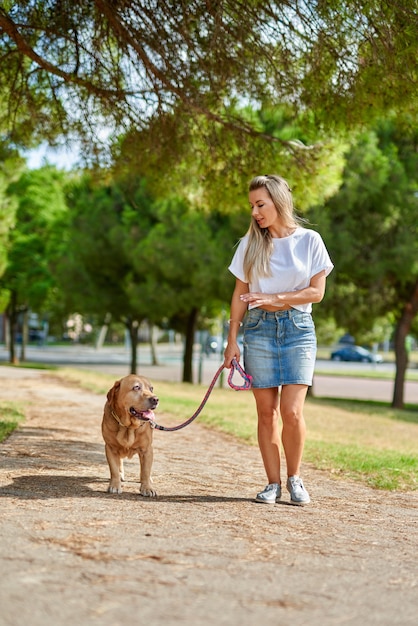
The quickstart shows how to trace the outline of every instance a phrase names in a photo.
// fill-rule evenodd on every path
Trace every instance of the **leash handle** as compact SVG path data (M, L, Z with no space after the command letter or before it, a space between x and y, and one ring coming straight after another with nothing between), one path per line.
M252 377L246 373L240 364L233 358L231 365L230 372L228 376L228 383L231 388L237 391L246 390L250 389L252 384ZM243 384L239 386L235 385L232 380L235 370L239 373L243 379Z
M234 358L231 363L230 372L228 376L228 383L231 388L237 391L246 390L250 389L252 384L252 377L246 373L239 363ZM219 376L224 369L224 365L222 364L217 371L214 376L205 395L205 396L195 413L187 420L181 424L173 427L167 427L159 425L153 420L149 420L150 426L155 429L165 431L177 431L187 426L200 414L210 395ZM234 374L236 370L244 380L243 384L239 386L233 383L232 379Z

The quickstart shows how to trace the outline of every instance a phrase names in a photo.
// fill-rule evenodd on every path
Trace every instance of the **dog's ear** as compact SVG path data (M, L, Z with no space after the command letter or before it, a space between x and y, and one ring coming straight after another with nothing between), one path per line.
M114 401L117 396L118 393L120 388L121 381L120 380L115 382L113 387L109 390L107 394L107 398L110 404L113 404Z

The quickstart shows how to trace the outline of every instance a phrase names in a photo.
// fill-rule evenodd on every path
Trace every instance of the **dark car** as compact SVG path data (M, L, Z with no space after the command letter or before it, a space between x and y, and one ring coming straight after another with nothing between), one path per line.
M351 345L346 345L336 350L331 353L331 360L336 361L368 362L371 363L381 363L383 359L379 354L375 354L364 348L359 346Z
M34 329L30 328L29 330L28 328L28 342L32 343L33 342L41 343L44 339L44 332L41 330ZM16 343L21 344L22 340L22 332L21 334L20 332L16 334Z

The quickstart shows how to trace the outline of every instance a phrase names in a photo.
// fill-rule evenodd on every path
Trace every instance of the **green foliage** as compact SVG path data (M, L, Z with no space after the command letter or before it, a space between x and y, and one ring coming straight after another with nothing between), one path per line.
M47 75L41 76L36 71L31 61L26 57L13 54L9 54L10 49L3 30L0 24L0 31L3 35L0 39L0 54L2 58L0 74L0 133L14 146L26 148L32 148L46 139L52 142L56 141L57 137L68 131L64 107L51 81ZM5 7L0 7L0 22L5 11L10 10ZM14 1L10 4L16 5Z
M166 317L187 315L191 307L200 308L222 298L226 291L222 284L226 282L227 275L225 270L229 253L219 246L219 238L223 236L222 221L226 224L228 218L213 214L209 215L197 209L193 209L183 201L174 198L154 204L157 222L144 239L133 250L133 262L138 272L144 271L147 288L147 296L156 307L165 312ZM144 297L140 291L137 296L139 301ZM229 247L232 252L232 241Z
M0 141L0 278L4 272L6 267L7 255L10 234L15 223L15 218L17 207L16 199L11 196L8 192L8 188L11 182L16 179L22 166L22 162L16 150L13 149L8 142Z
M393 322L393 315L390 313L383 317L374 318L372 327L369 329L365 328L358 331L357 336L357 340L360 345L370 346L374 343L382 343L391 339L393 332L394 323Z
M126 264L122 251L111 246L110 234L118 222L122 208L120 198L104 188L97 187L86 180L75 180L69 185L66 195L69 210L65 226L66 236L61 245L60 256L55 267L55 273L60 283L66 285L64 306L67 312L77 312L81 314L102 312L103 317L108 312L114 313L124 301L123 276L121 270ZM109 311L111 303L114 307Z
M6 105L1 112L15 138L26 138L36 129L53 138L59 132L76 132L88 139L94 137L96 150L103 125L117 133L128 125L138 130L154 127L154 144L170 143L172 126L166 124L165 115L174 115L181 126L189 118L205 118L209 123L234 132L238 137L263 135L257 120L237 109L237 103L250 103L256 109L274 109L284 102L294 119L309 110L318 128L365 123L392 110L416 113L417 91L416 63L418 43L417 12L415 4L409 0L393 2L340 0L314 3L305 0L295 3L225 0L221 2L156 2L151 6L142 0L128 2L51 2L8 2L0 7L0 27L3 31L0 46L0 92ZM287 143L289 155L297 164L299 157L284 133L279 139ZM208 143L215 149L217 138L209 133ZM274 130L267 129L268 140L277 139Z
M328 346L338 341L338 340L344 333L342 329L338 328L333 317L327 317L317 316L315 311L315 324L317 340L319 346Z
M388 321L387 315L401 310L410 296L418 271L418 243L416 218L418 207L418 195L417 160L413 153L417 140L416 129L394 121L387 121L374 130L360 134L348 154L340 190L326 203L325 211L319 211L323 224L321 228L337 270L330 283L328 303L335 312L337 323L354 334L372 330L377 318Z
M16 182L9 184L8 195L17 204L14 227L9 230L9 246L6 271L0 281L2 287L15 294L17 307L22 308L31 307L40 312L53 284L47 251L53 236L56 221L65 213L66 208L62 189L63 183L61 174L51 167L41 169L23 173Z
M243 216L241 234L248 228L249 213L243 213L248 206L247 192L249 180L258 173L277 172L286 177L293 188L296 206L303 213L314 203L322 202L336 191L340 185L346 145L338 136L333 139L318 131L318 127L308 115L295 116L287 106L278 107L258 110L249 106L235 110L235 114L245 119L247 123L255 126L260 134L256 136L249 132L238 135L233 128L225 127L219 122L210 122L202 116L186 117L167 114L157 119L146 129L139 132L133 130L118 141L114 148L115 169L117 173L129 171L145 177L156 195L163 198L175 194L207 210ZM156 143L155 138L162 131L168 141Z
M173 197L156 202L142 182L131 176L112 183L104 180L87 178L73 183L68 189L69 221L66 227L67 233L60 252L61 260L57 259L56 273L61 283L66 285L66 310L103 315L109 312L114 320L124 320L128 317L139 320L146 318L156 324L175 316L186 316L191 307L215 306L230 294L231 284L225 268L232 254L235 241L231 241L230 219L216 213L207 213L179 198Z

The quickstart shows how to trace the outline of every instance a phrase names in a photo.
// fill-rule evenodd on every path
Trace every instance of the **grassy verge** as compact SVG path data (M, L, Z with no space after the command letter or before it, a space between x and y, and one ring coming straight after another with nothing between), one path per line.
M310 461L317 467L338 475L359 479L372 487L390 490L398 489L407 490L418 488L418 459L416 442L418 438L418 410L397 410L378 402L325 399L309 399L306 412L309 433L306 445L305 459Z
M4 402L0 402L0 442L4 441L18 426L24 419L24 415L20 408L16 403Z
M318 367L315 368L315 375L338 377L346 377L368 379L394 380L394 372L381 369L377 365L375 369L372 365L368 370L357 370L349 369L345 370L341 369L337 369L331 370ZM418 370L414 370L408 369L405 378L406 381L418 381Z
M8 362L4 361L5 362L0 362L0 366L9 367L16 367L30 369L51 370L55 370L59 367L51 364L40 363L34 362L23 362L16 365L12 365Z
M308 431L304 460L338 477L355 479L375 488L390 490L418 490L418 459L416 443L418 439L418 410L395 410L382 403L377 402L308 398L305 413ZM238 438L250 445L257 446L255 404L251 392L234 392L229 389L215 388L202 412L197 419L201 423ZM157 382L155 386L160 400L157 422L163 425L182 423L196 411L207 390L205 386ZM105 395L114 382L114 376L66 368L56 370L56 375L96 393Z

